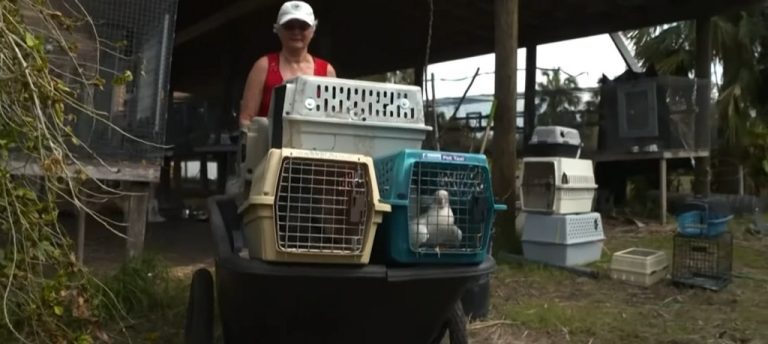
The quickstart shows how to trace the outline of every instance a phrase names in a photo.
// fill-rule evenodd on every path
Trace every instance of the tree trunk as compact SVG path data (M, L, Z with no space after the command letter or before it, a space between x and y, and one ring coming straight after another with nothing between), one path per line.
M495 127L492 145L492 166L494 194L509 207L507 211L499 214L495 223L496 233L494 240L494 253L505 252L520 252L521 249L515 226L516 199L515 180L517 166L516 147L516 93L518 34L518 8L519 0L495 0L495 12L494 16L495 32L495 59L496 63L495 82L495 96L496 100Z

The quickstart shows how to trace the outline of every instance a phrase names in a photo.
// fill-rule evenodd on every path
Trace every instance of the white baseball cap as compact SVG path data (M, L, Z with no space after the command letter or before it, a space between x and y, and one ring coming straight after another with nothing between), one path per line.
M287 1L280 8L277 19L277 25L281 25L290 20L294 20L294 19L303 21L314 27L317 22L315 18L313 10L311 6L305 2L301 1Z

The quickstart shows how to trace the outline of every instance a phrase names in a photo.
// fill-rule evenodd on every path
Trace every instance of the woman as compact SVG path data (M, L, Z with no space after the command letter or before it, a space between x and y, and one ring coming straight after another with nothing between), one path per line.
M246 128L254 116L264 117L268 115L272 89L287 80L300 75L310 75L335 77L336 73L334 69L328 62L316 57L311 56L308 52L308 46L313 37L317 23L311 6L302 1L289 1L283 4L278 14L277 21L274 27L274 31L279 37L282 47L280 52L268 54L256 61L247 78L240 110L240 124L242 128Z

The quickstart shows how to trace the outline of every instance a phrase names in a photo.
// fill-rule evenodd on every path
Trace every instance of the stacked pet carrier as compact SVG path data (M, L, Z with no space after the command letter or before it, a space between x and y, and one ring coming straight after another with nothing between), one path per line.
M605 238L600 214L592 211L596 186L591 160L579 159L580 143L578 132L573 129L555 126L536 127L528 149L529 154L523 160L521 191L521 204L525 217L522 239L524 257L529 260L561 266L571 266L587 264L599 260L601 255L603 242Z
M481 263L486 256L495 212L505 208L494 203L487 160L483 155L433 152L420 150L429 128L425 123L419 87L307 76L300 76L274 90L268 121L258 120L252 124L247 140L249 153L242 160L243 175L250 185L247 199L242 206L245 242L251 258L283 262L369 264L375 244L376 256L386 263L444 263L448 264ZM259 151L258 145L271 147Z
M725 207L711 204L704 200L694 200L686 203L677 215L678 229L674 238L673 253L672 279L675 284L718 290L725 288L731 281L733 246L732 237L727 228L727 224L733 217Z
M426 134L432 129L425 125L420 87L306 76L300 76L274 89L268 119L255 119L250 125L240 165L243 184L250 184L240 199L233 195L210 201L212 230L216 249L216 288L225 342L250 343L312 342L351 343L439 342L448 330L452 342L467 342L461 299L466 287L495 269L495 261L487 254L495 212L506 208L494 203L488 163L483 155L421 151ZM192 304L193 313L201 308Z

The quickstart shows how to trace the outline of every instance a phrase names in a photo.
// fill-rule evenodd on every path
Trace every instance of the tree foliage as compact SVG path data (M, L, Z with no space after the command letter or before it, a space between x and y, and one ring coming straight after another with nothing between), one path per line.
M575 126L577 122L575 113L582 105L582 99L575 90L579 87L576 77L564 72L558 68L558 69L543 71L544 81L538 83L537 88L538 93L536 102L537 112L537 125L552 125Z
M102 87L104 81L88 71L95 67L80 62L74 32L77 27L93 28L93 24L79 6L68 6L72 13L64 14L45 0L0 0L0 162L0 234L0 292L2 296L0 319L0 343L78 343L113 342L121 330L125 316L116 300L107 289L77 262L73 254L72 243L58 222L56 201L63 200L73 203L101 222L106 219L85 207L85 201L95 195L94 189L85 189L85 182L99 186L98 191L108 192L109 188L90 178L70 147L78 146L88 151L73 134L69 124L78 116L89 116L98 121L103 121L98 113L81 100L80 90ZM22 161L40 174L33 178L22 174L8 161Z
M763 135L768 135L765 129L768 118L768 37L768 6L762 5L731 13L722 14L711 19L710 43L712 47L713 65L722 66L722 74L715 75L717 96L716 103L719 144L717 154L734 158L747 166L754 181L766 179L768 171L762 168L764 162L768 167L768 152L759 148L764 142ZM644 66L655 65L660 74L691 77L695 67L695 21L686 21L672 24L629 31L627 35L634 46L636 55Z

